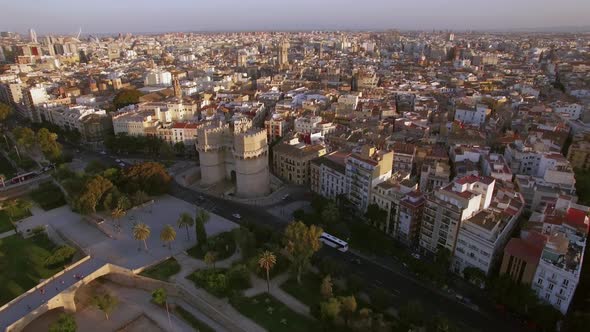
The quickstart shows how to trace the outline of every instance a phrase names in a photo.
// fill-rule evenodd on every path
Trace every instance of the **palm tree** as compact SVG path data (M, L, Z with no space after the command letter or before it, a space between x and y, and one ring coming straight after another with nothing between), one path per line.
M273 252L268 251L264 251L261 255L258 261L258 265L262 268L266 270L267 288L269 294L270 292L270 282L269 273L270 269L272 269L276 263L276 257Z
M146 252L148 249L146 240L150 237L151 231L149 226L143 223L137 223L133 228L133 238L139 241L143 241Z
M198 210L195 217L195 225L196 235L199 247L202 247L207 241L207 236L205 228L205 225L208 221L210 217L209 213L206 210L202 209L198 209Z
M115 220L117 221L117 227L119 230L120 226L119 219L126 215L126 211L123 209L118 207L111 211L111 217Z
M169 249L171 249L171 243L175 240L176 236L176 232L174 228L170 225L166 225L162 230L160 234L160 238L163 242L168 244Z
M195 222L191 215L190 214L185 212L180 215L178 221L177 219L177 224L178 228L185 227L187 236L187 240L190 240L190 237L189 228L193 226Z

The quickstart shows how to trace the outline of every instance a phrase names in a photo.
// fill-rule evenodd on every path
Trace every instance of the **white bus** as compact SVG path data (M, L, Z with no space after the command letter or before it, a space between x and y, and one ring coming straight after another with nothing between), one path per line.
M348 243L340 239L325 232L321 234L320 240L321 242L342 252L346 252L348 249Z

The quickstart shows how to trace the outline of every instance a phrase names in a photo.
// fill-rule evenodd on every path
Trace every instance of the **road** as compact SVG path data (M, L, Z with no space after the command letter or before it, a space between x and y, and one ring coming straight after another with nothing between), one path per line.
M465 330L488 331L518 331L522 330L519 326L507 321L506 318L494 312L482 312L474 310L468 306L457 301L450 296L441 293L420 282L401 269L388 268L371 260L361 258L361 265L351 262L357 256L349 252L343 253L333 249L325 247L317 254L321 257L328 257L338 262L350 274L355 273L373 286L385 289L391 293L395 305L400 306L412 300L419 300L429 314L428 316L433 316L439 313ZM282 231L287 224L284 220L280 220L269 213L264 208L227 200L183 187L173 180L169 194L184 201L202 206L223 217L238 223L251 222L268 226L278 231ZM94 154L94 158L97 158L109 165L116 165L113 157L98 154ZM303 198L304 194L300 192L279 205ZM237 219L231 215L236 213L240 214L242 219Z

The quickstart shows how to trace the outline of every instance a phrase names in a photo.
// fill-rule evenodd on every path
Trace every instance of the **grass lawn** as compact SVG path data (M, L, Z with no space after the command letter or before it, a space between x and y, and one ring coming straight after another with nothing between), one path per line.
M170 277L180 272L181 268L180 264L172 257L160 263L141 272L141 275L147 277L164 281L168 281Z
M16 170L14 169L10 163L4 156L0 154L0 174L4 175L6 180L8 180L12 178L15 174Z
M217 235L208 239L206 244L202 246L197 245L186 251L191 256L197 259L203 259L205 255L208 251L212 251L217 253L217 262L228 258L234 253L236 249L236 245L233 234L230 232L225 232Z
M264 328L269 331L294 332L308 332L321 330L320 324L310 319L295 312L273 297L265 293L252 298L240 297L233 297L230 301L233 307L237 309L242 314L248 317Z
M10 223L10 219L6 212L4 210L0 210L0 233L2 233L13 230L14 228L11 222Z
M196 331L205 332L215 332L215 330L210 327L206 324L201 321L193 315L193 314L186 310L181 306L177 305L174 310L174 313L178 315L179 316L193 327Z
M47 257L51 255L56 246L44 233L24 240L20 235L15 235L0 239L0 277L0 305L3 305L38 284L41 279L45 279L53 275L62 269L62 267L50 268L45 267L44 262Z
M319 304L321 300L320 287L322 280L320 276L313 273L308 273L302 276L302 284L298 284L297 279L293 277L289 279L280 286L280 288L311 308Z

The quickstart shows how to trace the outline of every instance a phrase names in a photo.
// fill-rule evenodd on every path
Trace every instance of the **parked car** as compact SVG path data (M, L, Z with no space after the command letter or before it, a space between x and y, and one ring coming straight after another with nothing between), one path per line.
M232 214L232 218L233 216L234 218L239 220L240 219L242 218L240 214L239 213L236 213Z

